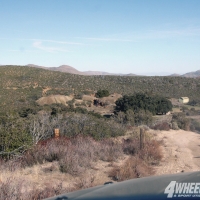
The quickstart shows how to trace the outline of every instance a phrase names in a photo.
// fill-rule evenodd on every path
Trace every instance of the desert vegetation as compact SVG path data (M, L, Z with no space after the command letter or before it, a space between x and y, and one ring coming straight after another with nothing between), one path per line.
M0 99L1 111L16 110L20 110L25 105L30 106L35 103L35 101L44 95L61 94L59 95L81 94L95 92L99 90L107 90L111 93L118 93L124 95L131 95L138 92L147 93L169 97L179 98L181 96L189 96L191 100L199 101L199 90L200 84L198 79L179 77L141 77L105 76L84 76L58 72L24 66L0 66Z
M174 94L170 93L170 96L175 96L181 92L185 95L187 91L193 91L191 103L197 105L199 101L193 96L199 93L195 92L199 85L197 79L165 77L128 77L106 76L102 81L101 76L88 77L39 69L31 67L13 66L0 66L0 73L1 77L0 82L1 87L0 94L1 102L0 117L0 124L1 128L0 133L1 140L0 145L1 155L13 151L20 152L42 139L45 139L52 136L54 128L60 128L63 135L69 136L80 135L80 134L89 135L97 139L116 136L123 135L127 126L136 126L145 124L155 129L176 129L195 130L194 125L198 128L198 124L193 118L191 126L190 120L186 117L196 112L193 108L189 111L186 106L181 108L187 115L175 113L171 120L154 123L153 116L157 113L165 113L173 108L170 101L166 99L167 93L166 91L179 89ZM62 104L40 105L35 102L40 96L47 96L51 94L72 94L76 97L81 98L83 94L91 94L92 91L97 91L95 95L101 97L109 95L110 91L120 92L125 95L116 101L115 115L111 116L109 120L104 118L96 112L88 111L87 106L87 102L75 103L74 99L67 102L68 106ZM126 87L121 90L118 86L124 83ZM180 89L184 86L189 87L184 92ZM177 83L175 88L169 85ZM166 88L160 88L164 83ZM133 95L127 95L131 90ZM97 90L100 86L105 89ZM104 107L108 104L103 102ZM115 85L115 90L112 89Z
M93 115L89 114L69 112L68 114L58 114L56 111L52 113L52 112L44 112L34 115L31 114L24 118L17 116L5 116L1 118L0 141L0 145L1 155L5 154L9 154L21 152L24 149L37 143L41 140L47 139L52 137L54 133L54 128L59 128L62 136L70 137L71 138L80 135L86 136L90 136L97 140L100 140L106 138L119 136L124 135L125 131L123 125L117 123L113 120L108 120L101 118L97 115Z
M153 167L158 164L162 157L160 149L160 143L156 141L148 131L149 127L156 130L182 129L187 130L200 130L199 122L194 117L200 112L192 107L198 105L199 79L194 79L178 77L133 77L111 76L83 76L45 70L32 67L14 66L0 66L0 169L2 173L0 177L0 199L40 199L66 192L102 184L108 179L114 181L121 181L133 178L138 178L154 174ZM172 105L168 98L181 96L190 96L192 105L181 106L181 111L168 116L164 114L172 110ZM41 97L46 97L50 95L67 95L66 102L60 103L39 104L37 100ZM68 184L61 178L53 184L49 184L43 180L39 180L39 176L44 177L50 174L56 174L55 178L65 176L69 179ZM108 168L100 183L95 174L103 168L98 166L99 162ZM140 127L146 128L144 146L141 146L139 134ZM28 181L35 168L39 168L38 179L34 181ZM61 138L54 138L54 129L59 129ZM96 112L103 109L109 114L104 116L103 112ZM12 176L18 173L24 176ZM51 97L56 101L55 96Z
M1 174L0 186L1 194L0 199L36 199L41 199L60 194L61 193L89 187L99 184L103 184L103 182L98 182L95 172L98 172L98 162L107 163L110 167L106 174L112 181L119 181L147 176L153 174L153 166L159 163L162 156L159 145L151 136L146 133L146 140L144 144L144 148L141 148L139 144L139 137L137 131L125 139L121 138L115 139L111 138L107 138L100 140L96 140L89 136L85 136L81 135L70 138L65 136L56 139L52 138L38 142L38 143L19 156L15 157L6 161L1 159L0 171L5 173L3 177ZM42 168L42 172L39 176L45 176L45 174L56 172L58 174L67 174L72 176L73 178L67 187L65 181L55 182L48 184L49 180L42 180L43 187L38 188L33 181L27 180L27 174L26 170L30 170L35 166L48 166ZM93 170L92 176L85 175L89 170ZM18 171L20 174L20 178L15 175ZM124 164L119 164L121 160Z
M117 111L121 111L125 112L130 109L134 111L134 112L138 112L141 110L148 111L152 113L154 115L158 113L166 114L168 112L172 110L172 105L170 101L164 97L158 96L147 95L142 93L135 93L135 94L130 96L124 95L123 98L118 99L116 102L116 106L115 110Z
M109 91L107 90L98 90L95 95L96 97L100 98L109 96Z
M134 126L134 125L138 126L143 124L144 125L151 125L153 120L153 115L157 114L158 113L164 114L172 110L172 106L171 102L167 99L163 97L159 96L154 96L141 93L136 93L133 95L125 95L121 98L120 98L114 103L116 104L115 111L115 120L119 123L128 124Z

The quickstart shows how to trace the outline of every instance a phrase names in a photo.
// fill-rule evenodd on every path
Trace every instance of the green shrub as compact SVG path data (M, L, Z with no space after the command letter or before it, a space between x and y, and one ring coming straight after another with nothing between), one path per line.
M8 115L4 116L6 117L1 116L0 119L0 152L5 152L5 154L8 154L15 150L16 151L12 153L17 153L21 151L23 151L23 149L32 144L32 139L29 133L29 129L28 125L24 119L20 118L18 116Z
M171 110L172 110L172 105L170 101L163 97L157 96L149 96L145 94L141 93L136 93L136 94L129 96L125 95L121 98L116 101L116 105L115 110L117 112L121 111L125 112L130 109L131 110L135 111L133 112L138 112L138 110L143 110L151 112L152 114L161 113L166 113Z
M185 113L174 113L172 119L172 123L175 122L176 122L179 128L187 131L190 130L190 120L188 117L187 119Z
M173 121L172 124L172 129L175 130L179 130L179 129L178 125L176 121Z
M81 93L77 93L79 94L75 94L74 97L76 99L82 99L83 94Z
M109 96L109 91L107 90L98 90L96 94L94 95L98 98L100 98Z
M106 120L102 118L98 118L90 115L82 114L77 114L70 114L65 117L65 122L63 125L59 125L64 127L61 128L63 128L61 132L66 136L71 137L73 137L77 135L87 135L92 137L98 140L105 138L118 136L123 135L125 131L122 126L118 125L115 121Z
M195 119L191 119L191 130L194 131L200 132L200 122Z
M153 120L152 115L152 113L147 110L148 111L140 110L139 111L135 113L135 123L137 126L142 125L150 125L152 122L152 118Z
M135 124L135 115L133 111L131 110L127 110L126 113L119 111L121 112L116 113L116 115L114 115L114 118L117 123L129 125L134 126Z

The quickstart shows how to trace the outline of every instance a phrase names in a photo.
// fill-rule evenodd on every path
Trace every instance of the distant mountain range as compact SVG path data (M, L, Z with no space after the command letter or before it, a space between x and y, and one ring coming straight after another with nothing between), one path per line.
M79 71L76 69L70 66L66 65L62 65L58 67L48 67L40 66L32 64L29 64L26 66L33 67L47 69L49 70L56 71L64 72L73 74L86 75L108 75L125 76L138 76L135 74L131 74L133 73L127 74L123 74L111 73L99 71L85 71L83 72Z
M182 76L179 74L175 73L168 76L174 76L172 77L177 76Z
M194 72L189 72L182 75L178 74L172 74L169 76L174 76L185 77L192 78L196 78L200 77L200 70L198 70Z
M198 70L194 72L191 72L184 74L184 77L188 77L195 78L200 77L200 70Z
M66 65L62 65L58 67L48 67L40 66L32 64L29 64L26 66L33 67L47 69L53 71L57 71L69 73L73 74L84 75L107 75L124 76L139 76L141 75L131 74L133 73L128 74L112 73L105 72L99 71L82 71L84 72L79 71L76 69L70 66ZM185 74L182 75L178 74L172 74L168 76L173 76L184 77L195 78L200 77L200 70L193 72L189 72Z

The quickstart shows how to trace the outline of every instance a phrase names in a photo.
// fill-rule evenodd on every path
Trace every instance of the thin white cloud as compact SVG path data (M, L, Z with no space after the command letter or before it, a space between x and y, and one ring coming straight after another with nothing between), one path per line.
M192 28L188 27L190 28L181 29L161 30L149 30L145 32L141 33L133 33L128 36L130 37L138 40L159 39L169 39L173 38L188 37L193 37L200 36L200 28Z
M13 52L19 52L19 50L8 50L6 51Z
M34 53L38 52L37 51L27 50L13 49L9 49L7 50L0 50L1 51L15 52L28 53L26 52L31 53L29 52Z
M110 38L102 38L88 37L76 37L79 39L93 40L100 41L108 41L113 42L111 41L116 42L136 42L134 40L124 39Z
M62 48L50 47L44 46L41 41L36 41L32 44L34 45L32 46L36 48L44 51L53 53L58 52L68 52L68 51Z
M135 32L116 34L111 36L111 35L107 37L77 37L78 39L91 40L96 41L115 42L138 42L142 40L161 39L173 38L180 37L191 37L200 36L200 28L198 27L189 27L187 28L171 29L159 30L155 30L137 31L133 31Z
M57 40L48 40L44 39L30 38L26 39L22 38L0 38L0 40L18 40L33 41L37 41L46 42L53 43L62 44L77 45L85 45L87 44L76 42L61 41Z
M186 28L184 29L179 29L163 30L151 30L147 32L146 36L149 36L149 38L166 38L183 37L189 37L200 36L200 28Z
M63 44L76 45L86 45L84 43L70 42L62 41L52 40L48 40L40 39L42 40L38 39L30 39L33 40L38 40L43 42L47 42L54 43Z

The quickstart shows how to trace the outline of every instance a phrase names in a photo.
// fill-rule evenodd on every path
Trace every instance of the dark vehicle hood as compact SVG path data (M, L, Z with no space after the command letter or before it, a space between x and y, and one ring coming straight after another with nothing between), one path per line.
M134 199L139 200L150 199L157 200L170 199L180 200L185 199L183 200L190 199L200 199L200 171L196 172L193 172L168 175L156 176L147 177L143 178L133 179L117 183L108 184L94 187L78 191L68 193L64 194L54 197L46 199L47 200L127 200ZM189 190L184 192L184 191L176 193L178 189L174 188L174 192L171 192L173 197L169 198L169 193L165 192L168 185L171 184L171 181L177 181L172 183L188 184L193 183L193 188L196 183L196 188L199 187L198 192L194 194L194 187L190 194Z

